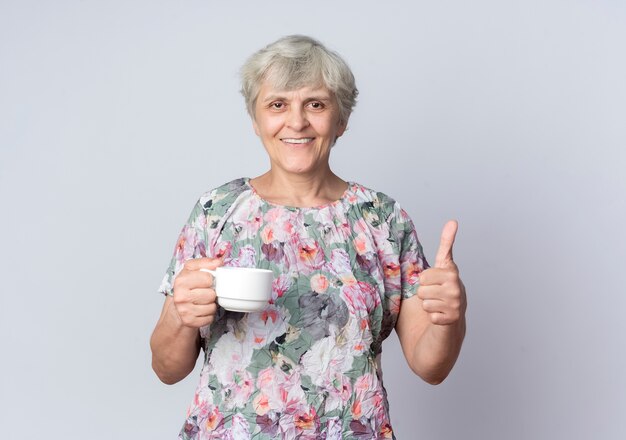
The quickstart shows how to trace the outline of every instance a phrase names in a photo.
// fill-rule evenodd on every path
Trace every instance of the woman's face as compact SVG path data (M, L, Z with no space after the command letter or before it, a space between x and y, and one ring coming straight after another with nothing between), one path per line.
M261 139L270 157L272 169L292 173L307 174L327 171L330 150L336 139L344 133L346 124L340 122L338 105L332 93L325 88L312 88L306 87L291 91L277 90L265 82L258 93L253 124L256 133Z

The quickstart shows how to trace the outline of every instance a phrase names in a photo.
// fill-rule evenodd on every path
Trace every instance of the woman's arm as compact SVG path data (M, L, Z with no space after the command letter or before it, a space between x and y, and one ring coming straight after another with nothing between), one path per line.
M441 383L449 374L459 355L466 330L465 312L466 308L466 299L465 288L460 278L458 269L452 258L452 247L458 226L455 221L447 223L442 233L440 248L437 254L435 267L424 271L420 275L420 285L416 296L403 301L397 323L396 328L404 354L411 369L424 380L432 384Z
M152 366L159 379L167 384L173 384L185 378L194 368L200 349L200 340L199 328L211 324L217 311L216 296L213 286L213 279L211 274L198 270L202 268L213 269L222 264L221 260L209 258L198 258L187 261L174 281L173 296L167 296L161 314L151 338L150 343L152 354Z
M173 297L167 296L160 317L151 337L150 344L152 352L152 367L161 381L167 384L173 384L185 378L194 368L200 349L200 335L198 329L184 326L175 309Z
M465 333L465 317L450 325L438 325L431 322L428 313L424 311L421 299L416 296L403 301L401 311L395 327L406 359L411 369L426 382L435 385L441 383L449 374L459 355Z

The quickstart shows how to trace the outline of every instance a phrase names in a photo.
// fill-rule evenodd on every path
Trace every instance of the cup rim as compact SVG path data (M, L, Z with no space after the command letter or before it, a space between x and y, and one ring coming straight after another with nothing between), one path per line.
M244 270L248 272L267 273L272 273L273 275L273 271L269 270L270 269L254 268L249 267L229 266L220 266L215 269L218 270Z

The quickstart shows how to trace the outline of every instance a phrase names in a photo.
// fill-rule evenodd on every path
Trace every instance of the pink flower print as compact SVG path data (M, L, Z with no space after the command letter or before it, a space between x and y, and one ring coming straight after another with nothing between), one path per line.
M328 393L325 405L325 411L329 412L339 408L343 409L352 395L352 389L350 379L342 373L336 373L332 381L330 381L324 388Z
M221 384L231 384L234 380L234 373L244 370L250 365L254 349L247 341L242 341L240 333L238 336L233 332L228 332L223 335L214 346L211 355L209 363L212 372Z
M371 378L371 374L367 374L360 376L355 382L355 384L354 389L357 394L362 394L366 392L368 392L367 391L371 385L372 380Z
M261 225L262 219L260 216L252 216L252 217L243 221L239 222L233 221L233 225L237 233L237 239L241 239L252 238L256 235Z
M355 408L353 404L353 416L356 420L361 417L370 418L382 407L383 403L382 391L380 385L380 384L374 375L370 373L366 373L366 374L358 378L355 383L354 388L356 395L355 403L359 402L357 410L358 414L355 412Z
M370 274L378 279L380 278L380 273L379 262L374 253L368 253L370 254L358 255L356 259L361 269L362 270Z
M359 420L352 420L350 423L350 428L352 432L352 437L359 440L365 440L378 439L374 432L371 426L370 421L363 417L359 417Z
M325 270L338 277L340 277L345 274L352 274L352 271L350 263L350 258L348 254L345 250L341 249L333 249L331 252L330 262L326 264Z
M356 235L364 233L369 233L370 229L367 223L364 219L360 219L355 222L354 223L352 227L354 234Z
M361 418L362 414L361 402L357 397L353 403L351 407L351 412L354 419L358 419Z
M305 238L300 240L298 248L298 259L308 271L320 269L324 263L324 252L316 241L308 238Z
M249 199L248 202L234 211L231 217L231 221L239 239L244 238L251 238L255 236L259 229L262 223L262 217L260 213L259 204L258 200L254 199Z
M225 399L228 407L231 408L235 407L240 408L244 407L248 402L254 390L254 381L250 372L246 370L239 370L234 372L232 376L233 378L232 382L225 387L226 388L230 389L230 395Z
M200 230L202 230L206 228L208 221L206 216L204 215L200 215L195 218L195 219L193 223L196 228Z
M292 281L291 276L284 274L279 275L281 276L276 277L273 281L272 303L278 298L282 297L289 289L291 287Z
M257 387L262 390L272 388L275 379L274 376L274 370L271 366L260 371L257 377Z
M254 349L258 349L264 347L278 337L285 334L287 331L290 314L288 310L283 308L279 309L269 304L262 312L256 313L251 313L247 315L248 328L245 335L243 343L250 346Z
M177 242L175 251L178 262L182 265L186 261L189 259L200 256L206 256L206 252L204 244L201 240L198 240L196 230L188 225L185 225L181 233Z
M419 280L419 274L422 272L423 268L421 261L419 261L415 252L411 251L405 255L401 264L403 274L406 281L411 285L415 285Z
M342 375L338 375L338 380L336 381L338 384L337 390L342 402L346 403L350 398L352 394L352 389L350 380L346 375L340 374Z
M339 278L342 284L347 287L353 286L358 283L356 279L352 273L347 273L349 274L344 274Z
M215 258L219 258L225 260L229 259L231 255L232 247L232 243L230 242L218 242L214 248L214 252L213 255Z
M274 226L271 224L267 224L261 231L260 235L262 240L264 244L268 244L272 242L276 239L275 236Z
M279 312L275 309L270 309L263 311L261 314L261 318L263 322L268 323L268 320L271 320L271 323L275 324L279 317Z
M358 357L367 351L371 346L373 338L370 327L369 316L365 315L360 318L356 317L351 319L344 330L344 335L348 345L347 349L353 357Z
M312 407L305 409L300 409L294 416L294 423L296 430L297 439L308 440L318 440L319 438L318 434L317 434L319 426L319 418L314 408Z
M265 413L257 415L256 420L257 425L260 427L260 432L266 434L271 438L275 438L278 432L279 426L278 422L279 420L277 414L268 414Z
M379 438L386 439L392 439L393 437L393 432L389 422L384 422L380 429L380 433Z
M197 436L199 429L196 423L194 422L186 421L185 426L184 424L183 430L184 434L189 438L193 438Z
M239 267L256 267L256 252L253 246L247 245L240 249L237 258L231 260L229 265Z
M344 286L342 289L342 296L346 302L350 311L359 316L367 315L373 310L381 304L381 299L378 290L368 283L359 280L356 284Z
M239 414L235 414L232 418L232 424L231 428L227 432L227 436L222 438L225 440L241 440L250 439L251 437L249 424L243 415Z
M285 217L285 221L281 224L281 228L280 229L283 234L282 236L285 238L285 240L281 240L286 242L286 238L291 236L294 232L294 227L292 221L294 219L286 218Z
M259 393L253 400L253 406L255 410L255 413L259 416L265 416L270 410L269 397L263 393Z
M342 432L342 424L341 420L337 417L327 419L327 431L326 440L342 440L343 437Z
M400 266L394 261L384 261L383 264L383 268L384 274L386 278L396 278L400 276Z
M368 254L374 252L374 250L372 247L372 243L368 236L361 232L352 240L352 244L353 244L356 251L357 255L363 255Z
M279 208L273 208L265 213L264 220L266 225L271 225L271 229L265 231L266 237L263 237L264 242L276 240L280 242L286 242L294 233L293 225L295 220L294 218L294 214L290 211Z
M209 405L204 405L198 415L198 420L201 424L201 429L206 432L216 430L222 424L223 420L223 416L219 410L217 406L211 404Z
M257 395L253 403L258 414L266 409L278 412L285 412L293 409L306 398L301 387L301 379L300 374L292 370L288 373L282 371L279 365L267 368L258 373L256 384L257 388L264 397L260 399Z
M322 274L316 274L311 277L310 281L311 289L318 293L325 293L329 286L329 282L327 277Z
M383 268L384 279L384 283L385 287L388 291L396 291L400 290L401 286L401 268L397 261L387 256L383 256L381 260Z
M394 315L398 315L400 311L401 303L401 296L398 294L388 297L388 308L391 314Z
M351 369L354 359L350 352L345 349L349 348L346 344L338 345L337 340L333 337L328 337L316 342L308 352L304 354L301 364L303 368L302 372L311 378L312 383L319 387L320 392L327 393L324 411L329 412L339 408L344 408L348 401L352 395L352 389L350 380L345 374Z
M284 249L283 251L284 244L277 242L270 243L264 244L260 247L263 254L268 261L273 262L279 263L283 260L284 254Z
M279 221L283 215L283 210L279 208L274 208L270 209L265 213L264 218L267 223L279 223Z

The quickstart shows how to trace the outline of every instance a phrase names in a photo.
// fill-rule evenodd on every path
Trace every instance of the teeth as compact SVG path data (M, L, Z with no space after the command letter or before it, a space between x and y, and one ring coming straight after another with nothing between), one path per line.
M312 138L293 139L291 138L284 138L283 141L289 143L301 144L310 142L314 139Z

